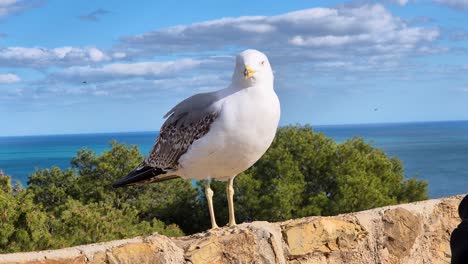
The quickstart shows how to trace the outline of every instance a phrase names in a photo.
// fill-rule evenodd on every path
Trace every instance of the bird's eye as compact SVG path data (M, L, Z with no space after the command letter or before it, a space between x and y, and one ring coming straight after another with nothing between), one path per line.
M265 63L265 61L261 61L261 65L264 65Z

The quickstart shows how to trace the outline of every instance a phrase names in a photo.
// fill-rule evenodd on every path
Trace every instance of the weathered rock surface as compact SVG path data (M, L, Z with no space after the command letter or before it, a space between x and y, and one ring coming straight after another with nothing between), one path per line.
M356 248L360 241L366 237L367 233L363 227L354 221L345 221L336 219L324 218L319 218L300 224L298 224L293 221L287 224L282 227L285 241L289 248L289 255L293 256L298 256L316 252L323 253L329 253L336 250L347 251Z
M463 196L452 197L381 208L331 217L309 217L278 223L258 222L242 224L233 228L223 228L180 238L170 238L156 234L136 238L48 251L8 254L0 255L0 264L13 263L23 264L96 263L155 263L159 264L180 263L292 263L296 264L305 263L351 263L413 264L424 263L450 263L451 254L449 244L450 234L460 221L458 217L457 208Z

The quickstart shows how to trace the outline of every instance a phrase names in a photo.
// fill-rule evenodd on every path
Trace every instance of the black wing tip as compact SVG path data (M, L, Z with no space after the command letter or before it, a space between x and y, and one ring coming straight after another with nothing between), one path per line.
M160 168L155 168L147 166L139 166L128 174L128 175L118 180L112 184L112 187L115 188L124 187L130 185L147 182L151 180L153 178L159 175L164 174L167 172Z
M127 185L120 180L117 181L112 184L113 189L114 188L117 188L126 186Z
M128 186L132 184L131 181L132 180L127 178L131 175L129 175L127 176L122 178L113 183L112 186L114 188L118 188Z

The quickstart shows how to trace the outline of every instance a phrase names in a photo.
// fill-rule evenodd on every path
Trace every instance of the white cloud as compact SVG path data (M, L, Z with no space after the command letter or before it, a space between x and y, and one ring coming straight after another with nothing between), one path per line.
M180 100L185 99L183 98L197 92L211 91L223 88L227 86L230 80L225 76L203 75L205 76L185 77L176 77L167 79L149 80L129 80L113 83L106 83L98 85L95 87L82 87L82 92L86 94L91 94L96 96L105 94L116 97L132 98L151 97L158 97L165 93L170 93L176 96L180 96Z
M115 52L112 54L113 58L118 59L122 59L126 57L127 56L125 52Z
M333 56L340 57L386 56L390 54L397 56L418 54L422 50L430 50L432 44L439 37L439 30L432 28L411 26L404 20L391 14L384 6L377 4L356 7L322 8L307 9L275 16L249 16L234 18L226 18L187 25L177 26L128 37L122 40L119 48L129 53L133 51L133 55L152 56L169 52L182 54L191 52L222 53L224 49L237 50L248 48L256 48L287 59L296 60L306 60Z
M87 81L112 81L131 78L147 78L151 79L166 78L179 74L186 70L192 69L200 65L203 62L190 59L183 59L183 60L160 62L148 62L126 63L114 63L101 66L75 66L67 68L53 74L53 79L58 80L62 80L76 82Z
M402 6L406 5L409 1L410 0L389 0L393 2L394 2L399 5Z
M415 2L418 0L382 0L378 1L379 2L383 3L381 2L395 4L402 6L405 6L406 5L410 2ZM372 1L366 1L368 3ZM375 1L373 2L378 2L377 1ZM363 1L362 1L363 3L365 2Z
M32 84L37 88L33 96L49 96L53 94L64 96L84 95L97 96L109 95L114 96L139 96L143 93L150 94L156 89L185 91L221 89L230 77L234 63L233 54L245 48L256 48L266 52L272 62L280 86L282 79L296 79L301 82L312 75L333 76L338 72L354 76L353 73L360 73L364 76L371 71L373 76L406 70L402 58L440 51L433 45L439 36L438 29L412 25L407 21L391 14L384 6L377 4L359 6L344 6L336 8L317 8L302 10L275 16L248 16L233 18L225 18L187 25L176 26L124 38L112 50L102 50L95 47L75 47L69 46L53 48L29 47L14 47L0 48L0 67L19 67L39 69L45 74L44 79ZM202 76L213 76L210 81ZM159 61L153 61L156 56Z
M0 84L8 84L15 83L21 81L20 77L14 74L7 73L9 74L0 74Z
M439 35L439 30L432 28L413 26L406 21L390 13L384 6L377 4L369 4L361 6L346 6L335 8L312 8L275 16L248 16L233 18L225 18L187 25L176 26L124 38L112 49L106 51L93 47L75 47L69 46L53 48L31 47L10 47L0 48L0 67L17 67L41 69L52 67L77 67L63 72L78 71L96 74L110 76L110 67L125 67L116 65L102 67L101 64L116 61L151 60L156 56L166 56L170 54L170 59L188 57L199 58L216 55L230 55L246 48L256 48L267 53L276 66L291 63L309 63L313 62L343 60L366 63L370 60L397 60L404 57L441 51L433 46ZM5 4L16 3L16 0L0 0ZM143 64L137 64L140 70ZM135 71L128 68L128 72ZM129 72L126 76L132 77Z
M459 9L463 10L468 9L468 0L434 0L436 3L450 7L455 9Z
M0 0L0 17L4 17L18 13L24 10L36 7L46 1L42 0Z
M87 47L85 48L66 46L57 48L50 49L38 47L12 47L0 48L0 66L5 67L17 67L32 68L63 65L76 65L103 62L111 59L102 51L94 47Z
M272 25L266 24L244 23L237 26L239 29L247 32L260 33L265 33L272 32L276 30Z
M89 56L90 59L95 62L99 62L101 61L108 60L107 56L101 51L99 49L95 48L89 48L88 52Z
M95 96L108 96L109 94L109 92L108 91L96 90L98 91L94 91L93 94Z
M185 98L185 97L197 92L211 91L223 88L227 86L229 82L230 76L226 75L202 75L200 76L175 77L164 79L128 79L116 81L100 82L90 82L86 84L81 84L77 86L72 83L53 83L43 84L31 87L21 94L15 94L15 96L22 96L29 99L64 98L64 97L78 99L79 97L84 98L107 96L118 98L145 100L149 100L170 94L167 100L174 100L174 103ZM0 88L0 95L7 93ZM9 96L14 95L10 92Z
M160 89L185 91L189 90L193 93L197 91L208 91L217 90L225 87L229 84L230 80L230 75L207 75L191 77L181 78L154 80L153 84Z
M445 31L445 35L452 41L464 41L468 39L468 31L466 30L447 29Z
M16 3L20 1L17 0L0 0L0 7L9 6L16 4Z

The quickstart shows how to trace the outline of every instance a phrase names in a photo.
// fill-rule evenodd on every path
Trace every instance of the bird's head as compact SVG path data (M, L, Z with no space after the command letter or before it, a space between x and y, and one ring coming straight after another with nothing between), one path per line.
M236 63L235 70L233 76L233 81L236 85L240 85L246 88L258 84L269 84L269 83L273 84L273 73L268 59L266 55L259 51L251 49L241 52L236 58Z

